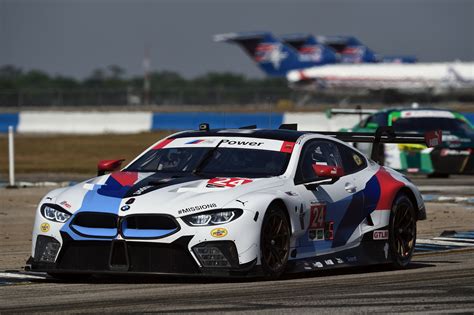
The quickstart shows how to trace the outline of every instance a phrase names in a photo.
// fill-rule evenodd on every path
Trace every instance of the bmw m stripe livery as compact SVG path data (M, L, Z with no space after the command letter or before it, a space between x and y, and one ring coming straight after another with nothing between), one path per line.
M286 130L239 129L235 130L206 130L177 133L152 145L126 167L70 187L52 190L39 202L33 233L32 256L28 262L32 270L45 271L57 277L111 273L143 273L228 276L261 275L275 278L286 272L297 272L342 266L388 263L403 267L409 264L416 240L416 222L426 218L424 205L419 191L406 177L389 168L381 166L338 138L356 137L350 141L367 141L368 134L337 133L333 135ZM393 133L371 141L411 141ZM114 169L120 162L106 161L100 164L101 171Z

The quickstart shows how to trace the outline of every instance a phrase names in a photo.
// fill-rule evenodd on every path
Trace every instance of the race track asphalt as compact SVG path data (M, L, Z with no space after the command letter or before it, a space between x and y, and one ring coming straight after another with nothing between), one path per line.
M132 312L145 313L254 313L273 314L304 313L412 313L416 312L429 313L472 313L474 309L474 250L461 250L461 251L416 255L408 270L391 270L386 267L373 267L342 269L288 277L277 281L264 281L260 279L240 280L213 280L151 277L99 278L84 283L71 283L56 281L51 279L22 281L13 284L0 286L0 313L104 313Z

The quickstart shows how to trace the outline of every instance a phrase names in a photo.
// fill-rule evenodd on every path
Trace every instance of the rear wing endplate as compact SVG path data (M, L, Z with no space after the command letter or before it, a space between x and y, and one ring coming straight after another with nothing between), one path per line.
M398 133L394 131L393 127L389 126L377 128L375 133L355 132L313 132L320 134L334 137L345 142L362 143L373 143L371 155L371 159L379 163L383 162L383 148L380 144L389 143L423 144L429 147L434 147L441 144L442 132L441 130L431 131L424 134L420 133Z

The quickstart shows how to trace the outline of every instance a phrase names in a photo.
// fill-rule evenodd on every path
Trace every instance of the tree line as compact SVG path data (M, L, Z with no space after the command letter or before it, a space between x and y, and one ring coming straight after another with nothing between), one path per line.
M67 91L68 90L99 89L109 90L110 89L132 89L138 91L143 90L143 76L126 76L124 69L116 65L111 65L105 68L99 68L92 71L90 75L82 79L61 75L52 75L40 70L30 70L26 71L18 67L11 65L4 65L0 67L0 90L10 90L46 89ZM266 78L260 79L248 78L244 75L226 72L223 73L211 72L190 79L182 77L179 73L171 71L154 71L149 74L150 85L152 90L172 90L178 88L184 89L191 88L217 89L221 88L260 89L287 89L287 85L286 80L279 78Z

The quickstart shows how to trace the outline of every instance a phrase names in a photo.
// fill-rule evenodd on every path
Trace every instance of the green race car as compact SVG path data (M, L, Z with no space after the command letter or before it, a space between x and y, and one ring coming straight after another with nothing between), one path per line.
M352 128L342 130L352 132L374 132L379 126L393 126L396 132L423 132L435 130L442 130L443 136L441 145L434 148L428 148L422 145L388 144L384 145L384 165L404 172L424 174L436 177L446 177L452 174L474 174L474 128L466 118L459 113L450 110L429 108L408 108L391 108L378 111L361 109L351 110L332 110L327 113L329 117L338 114L353 114L360 115L360 122ZM370 145L358 143L357 148L368 155L371 149Z

